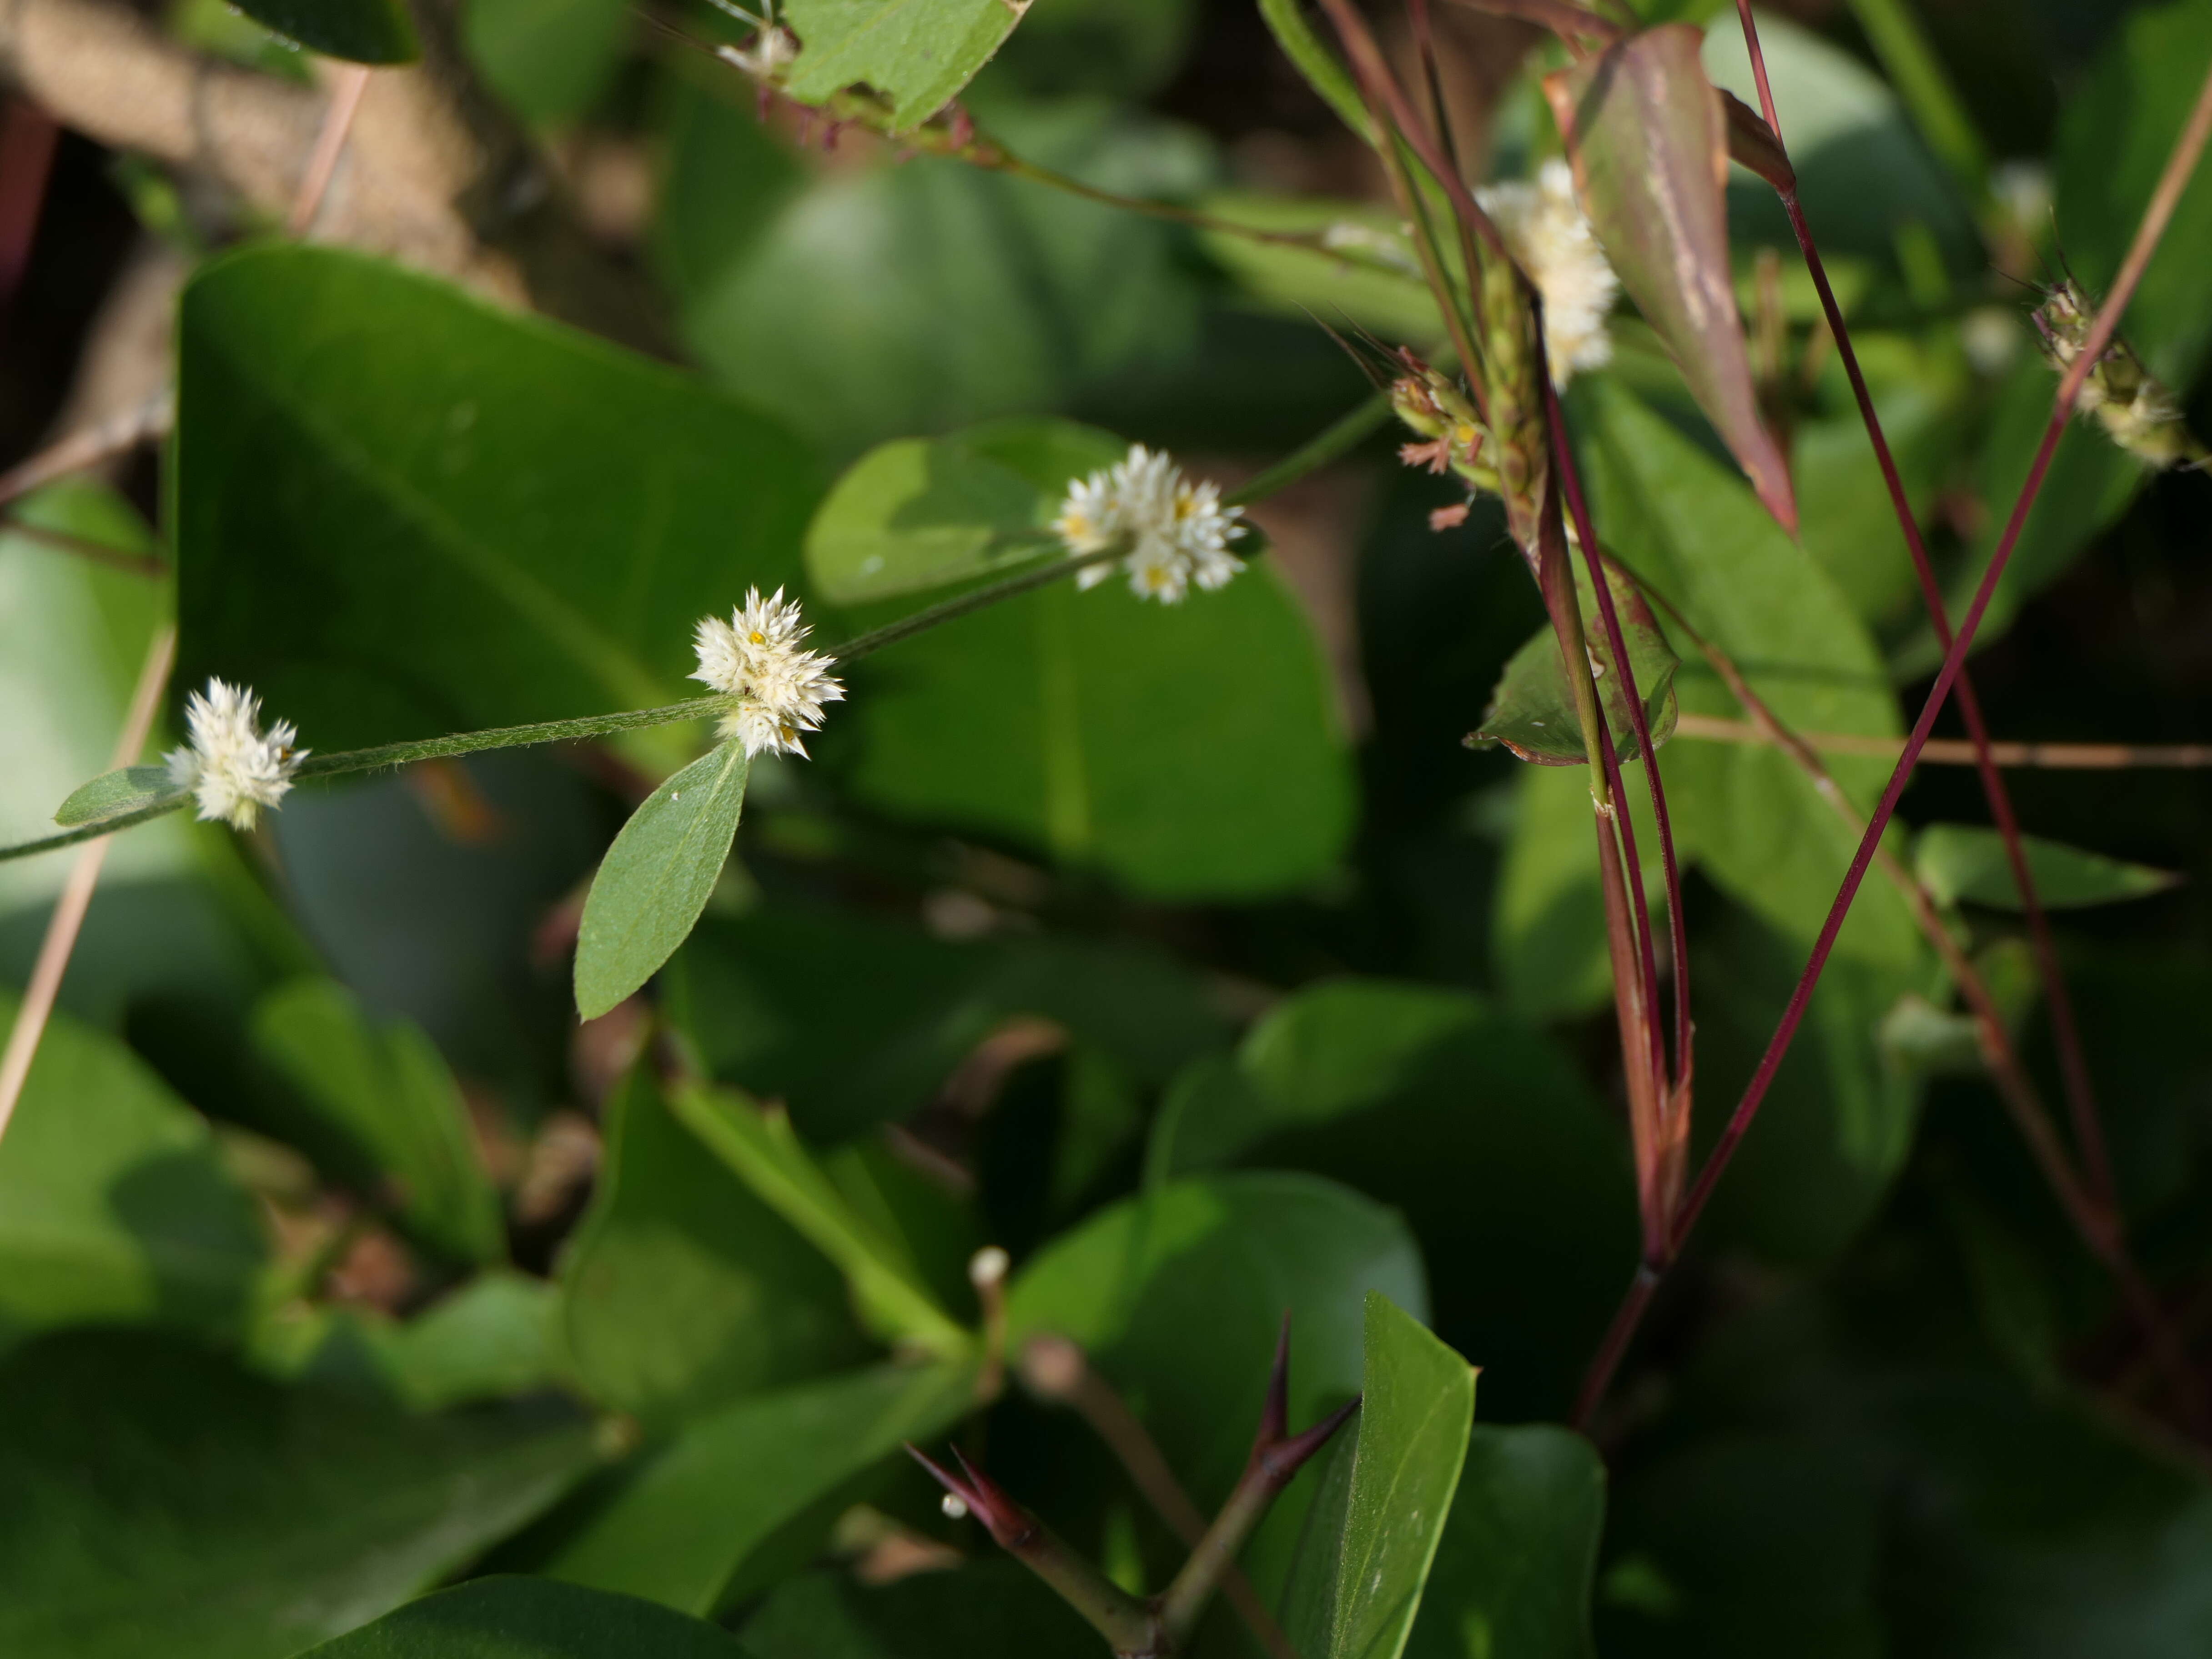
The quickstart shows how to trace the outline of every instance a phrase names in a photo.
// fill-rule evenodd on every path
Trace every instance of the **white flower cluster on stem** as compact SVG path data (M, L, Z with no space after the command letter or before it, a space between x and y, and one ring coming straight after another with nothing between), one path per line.
M694 641L700 668L690 677L738 701L719 724L720 736L742 741L749 757L765 752L806 755L801 735L819 729L824 705L844 698L843 685L829 673L831 658L799 648L809 632L797 600L787 600L781 588L765 599L755 587L728 623L711 617L698 623Z
M292 776L308 751L295 748L296 729L288 721L276 721L264 733L258 729L259 698L248 690L211 678L205 690L193 692L187 701L186 719L191 742L164 757L173 785L194 791L200 820L224 820L240 831L252 830L262 807L275 808L293 787Z
M1601 368L1611 360L1613 346L1605 322L1619 295L1620 283L1575 196L1572 174L1567 162L1556 157L1545 161L1533 182L1498 182L1477 191L1477 200L1495 223L1542 300L1547 358L1556 384L1564 388L1577 372Z
M1244 532L1241 508L1222 506L1216 484L1190 482L1168 455L1135 444L1122 461L1071 483L1053 527L1072 555L1096 554L1126 541L1130 550L1120 562L1137 596L1179 604L1192 586L1209 591L1222 587L1243 568L1227 544ZM1078 574L1078 586L1087 588L1104 580L1113 567L1102 562Z

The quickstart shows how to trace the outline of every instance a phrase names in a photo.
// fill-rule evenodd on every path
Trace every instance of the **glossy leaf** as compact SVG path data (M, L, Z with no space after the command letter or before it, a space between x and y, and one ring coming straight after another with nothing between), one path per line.
M1522 760L1544 765L1587 764L1574 696L1554 630L1547 623L1508 662L1472 741L1502 744ZM1605 568L1654 745L1663 745L1674 732L1677 712L1673 686L1678 660L1634 581L1608 566ZM1577 562L1575 572L1592 671L1616 752L1624 763L1641 757L1629 701L1583 567Z
M1591 1659L1590 1603L1605 1509L1606 1471L1594 1447L1578 1434L1545 1424L1505 1427L1478 1423L1472 1431L1457 1487L1407 1651L1411 1659Z
M670 1102L675 1115L763 1200L833 1261L845 1274L862 1316L884 1337L940 1355L964 1352L969 1336L939 1305L904 1241L891 1236L852 1205L801 1143L784 1112L760 1107L736 1091L695 1085L678 1091Z
M1694 396L1752 480L1760 500L1783 528L1795 533L1796 510L1786 461L1761 421L1730 276L1725 193L1728 160L1725 116L1698 58L1703 33L1691 24L1668 24L1642 31L1545 78L1544 86L1574 167L1579 197L1625 289L1665 340Z
M299 1659L745 1659L744 1650L734 1638L714 1626L682 1616L647 1601L538 1577L497 1577L475 1579L407 1604L352 1632L307 1650Z
M1064 407L1079 397L1114 392L1184 364L1200 341L1202 287L1172 228L1044 185L925 156L899 166L844 167L806 179L759 129L750 104L717 104L702 92L677 100L671 112L671 185L662 201L656 240L677 295L682 332L697 360L738 396L770 409L831 453L846 458L883 439L940 433L994 416ZM988 131L1018 155L1105 191L1171 201L1194 197L1215 182L1212 149L1194 131L1091 100L993 103ZM981 0L1011 20L1002 0Z
M1419 1316L1427 1312L1425 1278L1416 1246L1395 1214L1352 1190L1310 1175L1238 1172L1179 1181L1098 1212L1022 1266L1008 1291L1012 1340L1042 1330L1073 1337L1128 1398L1142 1401L1145 1421L1201 1510L1224 1498L1248 1453L1281 1319L1291 1314L1290 1419L1303 1425L1360 1389L1364 1368L1360 1299L1371 1289ZM1281 1516L1291 1537L1309 1491L1303 1484L1285 1497Z
M1954 824L1932 824L1921 830L1915 841L1914 862L1919 879L1942 902L1966 902L2012 910L2024 908L2001 835L1992 829ZM2112 858L2039 837L2023 836L2023 848L2039 900L2047 908L2078 908L2121 902L2168 890L2182 879L2179 874Z
M181 302L177 476L181 685L215 673L251 684L319 750L672 702L685 695L696 618L795 577L799 534L818 490L806 453L775 423L670 370L551 324L495 310L441 283L334 248L250 248L202 269ZM672 757L685 738L674 732L658 740Z
M252 1198L225 1171L204 1120L180 1102L122 1044L58 1012L51 1016L0 1150L0 1342L49 1327L131 1321L179 1325L215 1336L234 1336L242 1327L267 1249ZM18 1004L0 992L0 1024L12 1029Z
M239 9L286 38L325 55L371 64L393 64L414 61L421 52L404 0L238 0Z
M188 792L172 781L166 764L135 765L102 775L70 794L54 815L54 823L65 828L73 828L125 816L177 799Z
M1514 1416L1566 1410L1577 1376L1619 1298L1619 1262L1635 1252L1635 1207L1623 1133L1543 1035L1477 997L1443 988L1380 980L1337 978L1287 997L1253 1027L1228 1066L1195 1066L1176 1084L1154 1126L1148 1175L1154 1180L1229 1164L1309 1170L1345 1182L1402 1213L1438 1272L1431 1292L1439 1335L1486 1365L1485 1392Z
M732 737L664 781L635 811L610 848L593 881L584 908L574 963L574 988L578 1010L586 1020L600 1016L642 988L691 933L729 859L744 802L750 762L742 744Z
M702 1616L714 1613L749 1556L825 1496L898 1450L902 1442L935 1439L973 1405L974 1373L964 1361L921 1367L887 1365L741 1401L696 1420L640 1470L561 1547L545 1570L555 1577L641 1596Z
M995 53L1023 15L1000 0L785 0L781 15L801 42L801 52L783 85L787 95L804 101L820 101L849 87L866 85L890 100L895 130L919 125L951 100Z
M11 1652L128 1659L155 1651L183 1659L277 1659L359 1624L415 1594L541 1511L596 1461L590 1429L568 1412L497 1411L434 1418L406 1417L347 1393L277 1386L186 1342L122 1332L51 1337L16 1351L0 1369L0 1480L10 1496L0 1516L0 1646Z
M817 590L832 602L853 605L988 574L1060 549L1048 530L1060 498L1048 497L1018 471L994 457L994 441L1049 444L1062 433L1086 439L1088 430L1051 421L1012 421L939 440L901 439L871 450L841 477L809 526L806 543L807 574Z
M1098 1636L1067 1604L1018 1562L986 1556L953 1569L914 1573L884 1585L862 1585L846 1571L818 1571L789 1580L777 1589L741 1627L742 1641L760 1659L979 1659L979 1656L1080 1656L1098 1650Z
M395 1208L403 1227L450 1260L482 1264L504 1257L505 1242L501 1201L477 1152L465 1101L442 1056L419 1030L404 1022L375 1024L344 988L329 980L299 980L270 992L254 1009L252 1039L258 1053L283 1078L312 1122L311 1138L322 1145L338 1172Z
M597 1401L655 1423L684 1417L763 1388L795 1381L860 1354L840 1276L819 1252L718 1161L704 1157L696 1139L675 1120L649 1072L640 1066L618 1089L605 1108L605 1148L592 1206L562 1263L562 1316L568 1348L581 1379Z
M1362 1399L1339 1563L1328 1651L1332 1659L1400 1659L1415 1619L1461 1477L1474 1412L1477 1373L1472 1366L1376 1291L1365 1298L1365 1349Z

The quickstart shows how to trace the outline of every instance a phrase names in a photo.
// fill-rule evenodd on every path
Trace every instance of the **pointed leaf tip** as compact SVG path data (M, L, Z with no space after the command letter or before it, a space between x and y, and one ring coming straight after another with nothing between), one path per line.
M1732 128L1729 111L1702 70L1699 29L1679 22L1642 31L1546 77L1543 85L1564 140L1584 210L1627 293L1666 342L1696 399L1743 468L1768 512L1794 537L1798 518L1788 468L1779 447L1762 422L1734 292L1729 254L1725 187ZM1735 124L1739 144L1751 131L1740 115Z

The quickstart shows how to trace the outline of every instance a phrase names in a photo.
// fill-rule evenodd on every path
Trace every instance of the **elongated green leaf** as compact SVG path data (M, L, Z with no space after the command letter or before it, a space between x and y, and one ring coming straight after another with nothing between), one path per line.
M1472 741L1503 744L1523 761L1546 765L1587 764L1579 718L1555 633L1547 623L1510 659ZM1678 659L1633 581L1610 566L1605 568L1654 745L1664 744L1674 730L1677 711L1673 686ZM1617 754L1624 763L1641 757L1626 693L1584 568L1577 562L1575 573L1592 669Z
M703 1616L714 1612L749 1555L833 1490L897 1450L902 1442L939 1436L973 1405L974 1372L965 1361L920 1367L889 1365L745 1400L696 1421L643 1469L558 1553L547 1569L553 1577L642 1596Z
M819 487L808 454L781 427L681 374L555 325L491 308L450 287L363 257L325 247L253 247L202 268L181 303L177 476L180 685L217 673L250 684L319 750L672 702L684 695L696 620L731 605L752 582L766 591L795 578L799 536ZM693 740L672 731L658 740L672 763Z
M790 97L816 102L848 87L865 84L890 100L895 130L921 124L951 100L995 53L1026 9L1009 6L1002 0L784 0L781 16L800 40L802 50L784 85Z
M1361 1407L1336 1583L1328 1652L1332 1659L1399 1659L1414 1620L1461 1476L1474 1411L1476 1376L1474 1369L1379 1292L1370 1291L1365 1300L1365 1358Z
M1749 476L1762 502L1782 526L1795 533L1796 512L1787 463L1760 418L1730 276L1725 193L1728 160L1725 116L1699 61L1702 31L1690 24L1667 24L1635 33L1545 78L1544 86L1574 167L1578 195L1624 288L1666 342L1698 402Z
M1966 902L2017 911L2024 907L2001 836L1993 829L1953 824L1933 824L1920 831L1914 846L1915 869L1922 883L1943 902ZM2124 901L2168 890L2181 880L2179 874L2123 860L2039 837L2023 836L2023 848L2039 899L2048 908L2079 908Z
M414 29L402 0L237 0L239 9L282 35L325 55L374 65L409 63L421 55Z
M968 1334L945 1313L925 1283L910 1249L855 1209L817 1165L781 1111L763 1109L735 1091L695 1086L679 1091L670 1102L676 1115L766 1203L844 1271L860 1312L884 1337L940 1354L963 1354L970 1345Z
M569 1412L494 1411L424 1419L367 1404L353 1393L279 1387L190 1344L130 1332L49 1337L16 1352L0 1370L0 1650L84 1659L138 1659L155 1651L179 1659L280 1659L399 1603L538 1513L596 1461L591 1430Z
M254 1010L253 1046L289 1083L319 1131L301 1137L329 1157L337 1173L392 1203L404 1228L449 1259L483 1264L505 1255L501 1199L477 1152L465 1102L441 1055L418 1029L404 1022L374 1024L348 991L332 981L301 979L272 991Z
M1335 979L1301 989L1254 1025L1231 1063L1200 1062L1180 1078L1154 1126L1147 1178L1158 1179L1229 1164L1311 1170L1346 1182L1403 1213L1431 1262L1456 1264L1432 1288L1437 1334L1462 1352L1484 1356L1486 1395L1515 1417L1561 1412L1619 1297L1617 1261L1635 1251L1634 1201L1623 1133L1540 1033L1476 996L1441 988L1382 980ZM1577 784L1583 819L1575 829L1588 836L1588 794Z
M1371 128L1364 101L1348 70L1321 39L1308 21L1299 0L1259 0L1260 12L1278 44L1310 87L1326 100L1352 132L1365 137Z
M1476 1425L1406 1654L1416 1659L1591 1659L1590 1604L1605 1506L1606 1470L1594 1447L1578 1434L1545 1424L1504 1427Z
M0 1341L49 1327L133 1320L179 1325L217 1337L238 1334L266 1250L251 1198L224 1172L204 1121L181 1103L120 1043L58 1012L50 1018L0 1151ZM18 1005L0 992L0 1027L12 1028Z
M1248 292L1292 315L1317 317L1334 326L1340 318L1394 340L1427 349L1443 337L1443 322L1395 215L1363 204L1226 191L1208 197L1200 204L1210 218L1270 230L1324 233L1337 251L1330 252L1265 243L1213 229L1200 232L1205 248Z
M635 1069L605 1108L605 1150L592 1206L562 1264L563 1313L568 1344L582 1380L599 1401L654 1422L687 1416L763 1387L793 1382L861 1353L839 1274L809 1243L718 1161L701 1157L698 1141L673 1118L649 1070Z
M356 1631L308 1650L299 1659L745 1659L736 1639L714 1626L677 1614L648 1601L541 1578L498 1577L477 1579L407 1604Z
M741 743L732 738L667 779L638 808L611 845L595 877L584 908L574 966L577 1008L586 1019L602 1015L641 988L688 938L727 862L742 810L750 763Z
M985 574L1057 549L1046 529L1053 507L1028 479L997 460L970 434L939 440L902 439L870 451L840 478L814 517L806 538L808 574L817 590L834 603L860 603Z
M172 781L166 765L136 765L106 774L70 793L53 816L55 823L71 828L121 817L179 799L187 792Z

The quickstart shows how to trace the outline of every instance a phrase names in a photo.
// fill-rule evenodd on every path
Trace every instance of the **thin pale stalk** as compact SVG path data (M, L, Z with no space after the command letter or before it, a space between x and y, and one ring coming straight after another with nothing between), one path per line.
M0 476L0 506L10 502L52 481L88 469L130 451L142 442L167 434L174 419L173 390L166 387L137 405L58 441Z
M4 1050L0 1052L0 1135L4 1135L25 1085L111 843L104 836L85 849L72 868L55 906ZM131 765L144 749L174 660L174 626L164 624L151 641L112 760L112 769Z
M2047 914L2029 866L2015 810L1990 751L1988 727L1971 677L1962 668L1957 686L1960 710L1975 750L1980 781L2022 901L2040 979L2044 985L2074 1133L2093 1194L2117 1213L2119 1199L2077 1018ZM1778 191L1812 276L1911 558L1926 611L1942 647L1948 651L1954 639L1942 592L1809 226L1794 188ZM1765 118L1778 144L1784 143L1762 50L1747 0L1738 0L1738 11Z
M1998 766L2012 769L2097 770L2144 769L2202 769L2212 766L2212 744L2137 744L1991 740L1988 752ZM1677 719L1675 738L1744 744L1765 744L1771 740L1755 723L1683 713ZM1820 753L1875 757L1894 761L1902 750L1903 739L1859 733L1811 732L1800 734L1806 744ZM1972 742L1932 738L1921 751L1920 764L1977 765L1979 758Z
M288 233L295 237L304 235L313 224L342 155L371 72L368 65L341 63L331 67L330 102L286 223Z
M2087 375L2100 360L2212 133L2212 72L2209 72L2195 108L2166 164L2126 258L2074 362L2061 381L2054 407L2027 477L1990 560L1833 903L1784 1016L1739 1105L1693 1185L1677 1225L1674 1243L1678 1251L1754 1118L1800 1022L1846 915L1912 769L1954 682L2038 497Z

